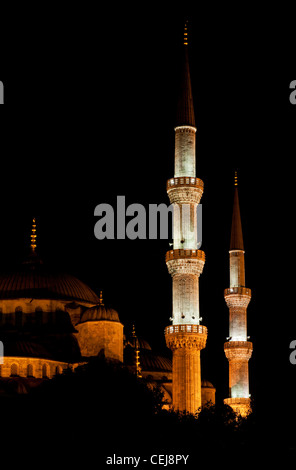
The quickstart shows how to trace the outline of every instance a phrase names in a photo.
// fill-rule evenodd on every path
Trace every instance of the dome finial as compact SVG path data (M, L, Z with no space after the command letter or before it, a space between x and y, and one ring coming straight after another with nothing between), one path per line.
M186 19L184 27L184 45L188 46L188 20Z
M234 182L234 186L238 186L238 173L239 172L235 171Z
M99 305L100 305L104 306L103 295L102 289L100 292Z
M138 338L136 334L135 324L133 322L132 329L132 337L135 338L135 359L136 373L137 377L142 378L142 372L140 358L140 347Z
M36 221L35 216L33 219L31 233L31 237L30 235L31 241L31 245L30 243L32 253L36 253L35 252L37 246L36 241L37 236L36 233Z

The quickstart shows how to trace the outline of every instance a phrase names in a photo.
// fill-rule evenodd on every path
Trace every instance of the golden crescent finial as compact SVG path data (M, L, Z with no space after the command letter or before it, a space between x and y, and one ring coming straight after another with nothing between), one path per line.
M185 21L184 32L184 45L186 45L187 47L188 43L188 20Z
M31 249L32 253L34 253L36 249L37 246L36 241L37 237L36 232L36 220L34 217L33 219L31 233L31 237L30 235L31 241Z
M104 306L103 296L103 292L101 289L100 293L99 304L103 306Z
M238 186L238 180L237 171L235 171L234 182L234 186Z

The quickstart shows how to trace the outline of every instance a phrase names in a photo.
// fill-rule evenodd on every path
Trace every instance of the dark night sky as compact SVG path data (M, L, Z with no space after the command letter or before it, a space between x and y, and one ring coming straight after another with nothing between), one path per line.
M38 227L38 249L44 261L77 276L97 291L103 289L106 302L118 310L122 322L128 325L135 320L139 336L145 337L157 349L165 348L163 328L168 325L171 312L171 281L163 258L169 246L166 241L96 240L93 233L95 222L94 207L102 202L115 204L117 195L126 195L126 203L167 203L166 180L173 175L174 153L174 118L183 29L183 12L165 13L153 8L136 12L131 7L111 12L105 6L97 13L85 9L35 11L35 17L24 25L21 12L12 30L7 31L1 51L2 55L0 77L5 86L6 109L1 118L1 264L4 270L22 259L27 249L32 216L36 216ZM289 83L296 78L292 62L293 31L288 11L229 10L224 5L216 9L190 11L190 60L197 126L197 175L206 183L203 198L203 249L206 254L206 264L200 280L201 317L209 330L208 347L202 354L204 375L216 385L219 399L227 395L228 365L223 352L223 344L228 333L228 312L222 293L228 285L228 251L233 198L233 175L236 168L239 173L239 191L246 256L246 284L254 293L248 312L248 330L254 345L254 355L250 362L251 393L263 407L276 398L278 402L287 396L294 407L296 367L289 364L289 342L296 338L294 305L291 300L294 281L289 270L294 262L294 180L292 164L295 153L295 130L296 108L289 104ZM285 382L284 397L275 382Z

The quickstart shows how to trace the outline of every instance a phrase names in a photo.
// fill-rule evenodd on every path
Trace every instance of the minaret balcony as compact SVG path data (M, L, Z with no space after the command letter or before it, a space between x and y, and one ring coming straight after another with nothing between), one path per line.
M200 250L182 249L174 249L176 250L171 250L166 253L166 262L173 260L187 258L199 259L205 262L205 255L204 251Z
M186 325L171 325L165 328L165 335L177 333L194 333L203 334L207 335L207 327L200 325L184 324Z
M197 188L204 189L204 184L202 180L198 178L194 177L176 177L169 179L167 182L167 190L178 187L183 186L189 186Z
M224 403L229 406L234 410L234 412L243 417L246 417L251 411L251 402L250 398L242 397L237 397L235 398L228 398L224 399Z
M224 290L224 298L229 308L234 307L247 307L251 299L251 289L243 287L232 287Z
M181 176L181 177L169 179L167 183L167 192L170 199L170 204L199 204L202 196L203 195L204 185L203 181L198 178L186 176Z
M204 187L203 181L198 178L194 177L177 177L167 180L167 191L171 204L177 203L178 204L188 204L192 203L199 204L203 193Z
M208 331L206 327L201 325L193 325L190 324L186 325L172 325L165 328L165 333L166 343L169 348L173 350L176 349L184 348L198 351L205 348L207 339Z
M253 346L252 342L246 341L231 341L224 343L224 351L226 356L228 360L240 361L249 360L252 354L253 350Z
M205 262L205 253L201 250L193 250L177 249L175 250L171 250L166 253L166 262L168 269L169 273L173 276L179 274L191 274L199 276L202 273Z
M237 294L246 295L251 297L251 289L243 287L232 287L224 290L224 296L228 295Z

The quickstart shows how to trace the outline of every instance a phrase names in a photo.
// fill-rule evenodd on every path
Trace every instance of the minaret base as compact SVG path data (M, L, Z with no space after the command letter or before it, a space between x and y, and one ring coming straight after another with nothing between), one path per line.
M172 366L173 378L173 407L175 410L197 414L201 407L201 380L200 357L200 350L205 347L207 338L207 328L200 325L172 325L165 329L166 344L172 350L173 356Z
M229 405L237 415L240 415L241 417L245 417L249 415L252 411L250 402L250 398L244 398L240 397L242 398L230 398L224 399L224 404Z

